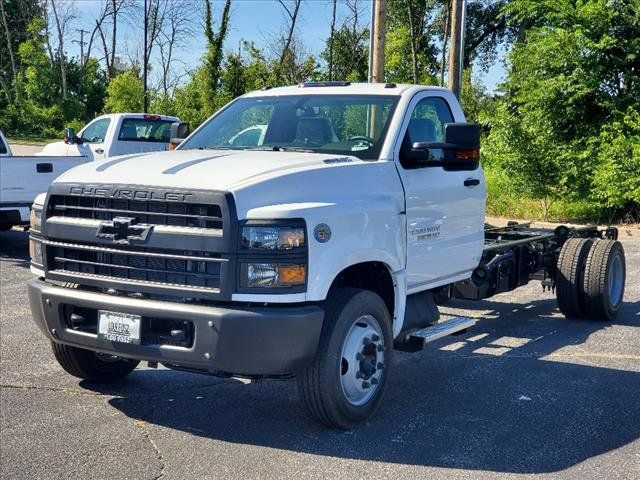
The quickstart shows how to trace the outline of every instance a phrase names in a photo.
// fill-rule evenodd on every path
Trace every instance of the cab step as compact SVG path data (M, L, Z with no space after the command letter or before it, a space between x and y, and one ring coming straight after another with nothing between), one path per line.
M439 339L445 336L451 335L462 331L474 325L479 320L466 317L454 317L454 318L432 325L412 333L402 342L398 341L394 342L394 349L409 352L414 352L422 350L425 344Z

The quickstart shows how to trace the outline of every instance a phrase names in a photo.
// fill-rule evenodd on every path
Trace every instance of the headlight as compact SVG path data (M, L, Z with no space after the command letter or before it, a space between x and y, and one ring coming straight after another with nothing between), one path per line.
M246 288L285 287L304 285L306 281L306 265L302 264L298 264L262 263L243 263L241 266L241 285Z
M33 204L30 215L30 226L31 230L40 231L41 229L41 225L43 209L42 205Z
M32 237L29 240L29 251L32 263L39 265L43 265L42 242Z
M241 242L242 248L249 249L276 250L292 250L300 247L304 247L306 243L305 232L304 227L274 226L243 226L241 236Z

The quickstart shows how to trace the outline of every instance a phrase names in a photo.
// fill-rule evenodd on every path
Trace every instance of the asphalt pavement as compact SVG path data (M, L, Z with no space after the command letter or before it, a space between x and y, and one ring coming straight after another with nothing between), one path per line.
M27 234L16 232L0 233L0 408L0 479L191 479L214 478L279 479L421 478L428 479L558 478L567 479L640 479L640 239L623 239L628 269L625 302L617 320L612 323L569 321L559 314L552 292L543 293L538 283L480 302L455 301L442 312L477 317L482 320L462 335L443 338L418 354L396 353L387 396L379 414L368 424L353 432L328 431L305 416L293 381L252 382L203 376L141 366L122 382L106 387L79 380L64 373L54 359L47 342L30 318L25 283L30 277L27 257Z

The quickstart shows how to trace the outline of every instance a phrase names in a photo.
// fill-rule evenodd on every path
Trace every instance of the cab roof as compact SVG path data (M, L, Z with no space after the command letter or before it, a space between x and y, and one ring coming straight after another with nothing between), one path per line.
M242 97L256 97L277 96L300 95L337 95L344 94L367 95L401 96L406 93L425 90L440 91L451 91L442 87L407 84L383 83L361 83L339 82L304 82L294 86L290 86L270 88L268 87L261 90L247 93Z

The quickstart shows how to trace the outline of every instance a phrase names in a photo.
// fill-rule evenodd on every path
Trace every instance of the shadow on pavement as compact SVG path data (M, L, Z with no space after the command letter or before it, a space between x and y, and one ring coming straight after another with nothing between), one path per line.
M29 236L28 232L21 232L13 230L6 232L0 232L0 261L6 262L10 262L19 267L29 268L30 261L29 252L29 245L28 240Z
M456 302L453 307L489 309L493 320L482 321L463 335L442 339L421 353L396 355L394 369L381 411L370 423L353 432L340 432L323 429L307 418L297 400L295 382L266 381L247 385L237 381L214 379L161 370L137 370L124 383L108 388L82 383L83 387L118 396L109 401L111 405L133 419L143 419L151 424L212 439L334 457L406 464L519 473L556 472L635 441L640 435L640 373L588 365L594 361L556 353L563 347L582 344L593 333L610 326L604 323L569 321L557 316L555 300L548 299L524 304L494 302ZM617 324L633 325L637 319L633 305L627 304Z

